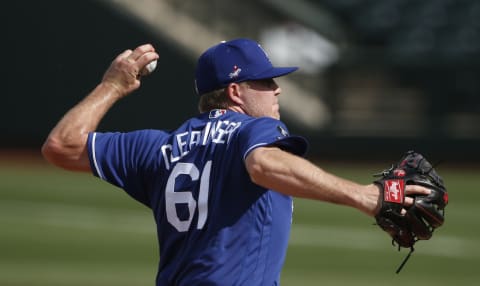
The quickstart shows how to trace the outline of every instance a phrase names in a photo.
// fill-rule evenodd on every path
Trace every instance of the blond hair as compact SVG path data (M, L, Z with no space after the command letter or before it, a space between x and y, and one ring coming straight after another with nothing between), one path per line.
M199 102L198 104L198 108L200 112L201 113L209 111L213 109L227 109L230 105L228 96L227 95L226 90L227 89L224 88L216 90L204 94L200 96Z

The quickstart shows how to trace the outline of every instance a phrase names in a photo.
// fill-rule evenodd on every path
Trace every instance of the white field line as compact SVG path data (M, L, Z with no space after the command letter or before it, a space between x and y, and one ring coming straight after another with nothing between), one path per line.
M290 245L308 246L315 247L329 247L355 249L374 251L384 251L390 247L396 250L396 247L391 246L389 236L376 226L356 227L337 227L312 225L298 224L293 223L292 228ZM478 248L478 241L471 239L454 236L447 236L436 232L433 237L428 241L420 241L415 245L416 253L420 253L431 256L440 256L462 258L480 258L480 252ZM406 249L402 250L407 253Z
M114 231L130 233L147 234L155 232L155 224L148 211L144 212L131 210L117 209L108 208L104 209L95 207L74 205L59 203L31 202L15 200L2 200L0 203L0 222L20 223L69 228L76 228L86 230Z
M17 200L1 200L0 205L0 223L31 224L87 230L112 231L128 233L151 234L155 232L155 224L148 211L144 212L131 210L113 209L104 209L87 206L72 205L61 203L30 202ZM376 251L384 251L391 248L388 235L375 226L355 227L338 227L304 224L293 222L290 240L290 246L298 246ZM477 240L456 236L447 236L437 232L431 240L417 242L416 252L424 255L462 258L480 258L480 252Z

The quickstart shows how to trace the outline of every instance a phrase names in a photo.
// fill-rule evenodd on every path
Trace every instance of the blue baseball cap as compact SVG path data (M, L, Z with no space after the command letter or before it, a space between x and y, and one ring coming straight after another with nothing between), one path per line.
M237 39L229 41L224 41L210 48L203 53L198 60L195 73L195 86L197 94L200 95L225 87L229 84L235 82L241 82L251 80L257 80L280 77L295 71L299 67L274 67L263 48L255 41L248 39Z

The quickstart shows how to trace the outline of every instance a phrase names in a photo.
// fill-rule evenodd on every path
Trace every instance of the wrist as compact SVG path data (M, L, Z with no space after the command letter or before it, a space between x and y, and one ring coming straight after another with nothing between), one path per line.
M108 97L112 97L117 100L118 100L126 96L128 93L126 90L119 85L115 83L108 81L103 81L95 88L100 92L98 93Z
M364 212L373 217L374 216L378 213L381 207L381 190L380 186L374 183L365 186L364 199L365 197L364 204L364 208L365 208Z

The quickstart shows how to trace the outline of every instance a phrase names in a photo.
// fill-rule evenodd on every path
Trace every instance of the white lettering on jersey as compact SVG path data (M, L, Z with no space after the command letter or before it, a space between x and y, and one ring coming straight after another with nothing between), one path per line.
M200 144L201 136L201 131L192 131L191 133L189 146L189 150L190 150L195 146Z
M200 144L204 146L211 142L215 144L229 144L232 135L240 126L242 122L219 121L214 122L208 122L202 131L198 130L176 134L175 139L171 144L166 144L161 147L162 154L165 164L166 169L169 170L171 163L179 161L182 157L186 155L193 149Z
M185 140L188 135L188 132L184 132L176 135L177 145L180 151L182 157L183 156L187 154L189 149L185 148L186 145L187 147L187 143Z

